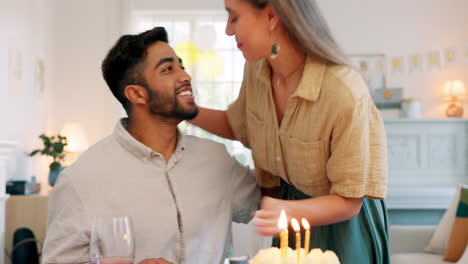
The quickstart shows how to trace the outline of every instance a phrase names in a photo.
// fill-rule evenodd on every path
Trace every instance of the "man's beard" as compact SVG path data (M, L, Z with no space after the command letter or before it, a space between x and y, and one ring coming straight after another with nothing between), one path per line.
M150 110L152 114L168 118L179 118L183 120L192 120L197 116L198 112L198 108L196 105L192 108L184 107L178 103L176 92L180 88L176 89L173 95L167 95L156 92L148 87L147 88L149 95L149 104Z

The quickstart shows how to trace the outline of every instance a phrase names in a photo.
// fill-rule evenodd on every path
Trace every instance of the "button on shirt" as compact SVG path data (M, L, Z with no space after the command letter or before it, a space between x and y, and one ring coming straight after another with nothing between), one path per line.
M229 122L237 139L252 150L255 164L258 183L265 187L278 186L281 178L310 196L333 194L351 198L364 197L383 199L386 194L387 172L387 146L385 132L382 120L371 98L366 84L361 75L349 67L332 65L307 58L302 77L298 86L287 101L283 119L280 126L277 119L271 84L271 66L264 60L245 64L244 78L238 99L229 106L227 113Z
M124 127L126 119L117 124L114 134L104 139L82 154L79 160L63 171L51 194L49 205L49 215L46 239L43 251L43 263L88 263L88 251L92 218L97 215L131 216L134 224L136 251L136 263L144 259L162 257L176 264L221 263L225 257L228 237L232 221L247 223L251 218L250 213L258 208L260 194L253 175L250 170L242 166L229 155L223 145L215 142L179 133L177 148L167 164L162 155L153 151L132 137Z

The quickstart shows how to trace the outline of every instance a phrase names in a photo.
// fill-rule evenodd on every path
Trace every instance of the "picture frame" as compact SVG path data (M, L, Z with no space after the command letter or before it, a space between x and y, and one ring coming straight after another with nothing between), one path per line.
M15 46L13 41L9 44L8 51L8 72L7 76L8 80L8 94L15 96L20 96L24 95L25 91L23 89L23 76L24 72L23 65L23 53L16 44Z
M46 68L44 59L43 59L39 57L35 59L34 80L34 90L37 95L41 97L44 95L45 91L46 82L45 75Z
M374 90L372 96L373 99L375 104L378 109L401 109L402 105L403 88L380 88Z

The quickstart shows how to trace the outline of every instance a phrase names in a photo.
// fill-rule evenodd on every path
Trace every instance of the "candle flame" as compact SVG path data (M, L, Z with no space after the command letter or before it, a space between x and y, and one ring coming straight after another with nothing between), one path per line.
M278 228L281 230L287 230L287 226L288 226L286 214L284 210L282 210L280 216L278 223Z
M302 218L302 224L305 229L308 230L310 229L310 225L308 221L304 218Z
M294 230L296 231L294 232L300 232L300 226L298 221L294 218L292 218L291 222Z

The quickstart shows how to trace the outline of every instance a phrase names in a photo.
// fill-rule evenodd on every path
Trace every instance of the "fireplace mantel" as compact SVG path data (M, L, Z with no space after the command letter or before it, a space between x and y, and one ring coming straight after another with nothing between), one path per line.
M400 120L384 120L388 141L389 177L387 204L390 209L446 209L454 195L456 184L460 183L468 184L468 172L467 168L468 158L468 119L424 119L420 120L402 119Z

